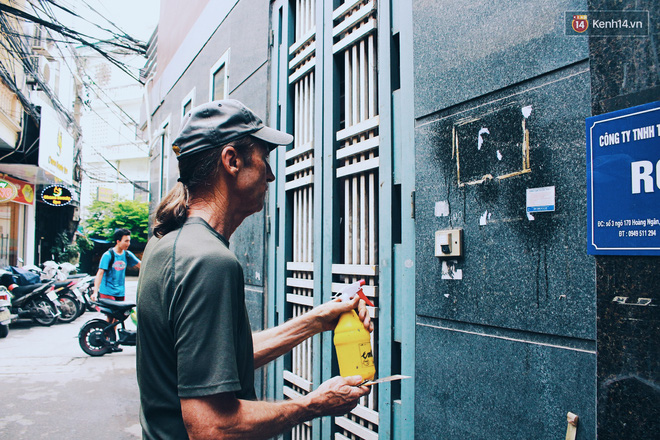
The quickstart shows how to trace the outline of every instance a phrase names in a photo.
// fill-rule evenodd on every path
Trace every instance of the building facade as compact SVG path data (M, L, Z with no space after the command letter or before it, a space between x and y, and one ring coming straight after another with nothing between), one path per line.
M26 1L2 1L3 13L0 20L2 28L2 56L0 94L0 124L1 128L0 155L1 187L13 196L3 198L0 204L0 265L36 264L52 258L51 248L55 245L57 236L62 233L73 236L79 217L79 189L80 179L78 161L80 148L79 99L80 84L77 80L71 48L53 38L45 28L27 20L17 18L27 8ZM53 198L43 198L41 194L48 194L49 188L61 197L56 204Z
M149 80L146 114L151 153L150 189L153 208L178 177L170 145L189 106L224 97L240 99L273 126L296 135L294 143L270 154L276 181L271 184L266 209L245 221L232 238L232 247L245 268L247 300L254 329L277 325L327 300L346 283L366 279L365 292L377 305L370 312L377 326L372 338L378 377L399 373L413 378L377 386L350 415L315 420L292 429L286 438L315 439L561 438L567 434L569 414L578 415L577 438L653 438L658 419L657 308L640 306L656 302L658 257L612 257L587 255L587 207L585 118L658 100L658 27L653 23L646 38L585 36L567 34L567 13L623 9L619 2L550 0L541 2L377 1L251 0L198 2L182 11L170 0L162 2L157 54ZM266 368L261 375L262 396L279 400L307 393L337 372L330 332L312 339ZM658 6L650 1L637 4L657 24ZM622 295L650 299L636 307L619 299ZM551 200L552 210L535 202L538 197Z
M80 56L81 72L85 72L84 105L82 109L81 124L84 134L82 141L83 154L81 160L82 175L81 196L81 219L87 218L86 210L95 200L110 201L115 197L120 200L139 200L147 203L149 196L149 147L147 141L143 140L139 122L144 99L142 85L117 68L96 52L88 48L82 48L78 50ZM127 66L139 64L135 71L144 63L144 57L133 54L116 57Z

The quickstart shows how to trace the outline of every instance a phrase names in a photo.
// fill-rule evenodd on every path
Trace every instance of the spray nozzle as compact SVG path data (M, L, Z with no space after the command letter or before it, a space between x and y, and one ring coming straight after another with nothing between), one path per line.
M351 300L357 295L364 300L367 305L374 307L374 304L367 298L361 287L367 283L363 279L356 282L350 284L345 287L339 291L338 296L342 302L346 302Z

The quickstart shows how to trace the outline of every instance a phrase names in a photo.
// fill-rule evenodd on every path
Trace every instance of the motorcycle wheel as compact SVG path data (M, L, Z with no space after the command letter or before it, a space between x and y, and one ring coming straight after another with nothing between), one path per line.
M43 326L50 326L56 322L58 318L58 311L54 305L49 301L45 299L38 299L33 301L33 306L34 306L36 315L33 317L33 321Z
M116 336L112 330L106 331L104 333L104 329L108 324L106 321L94 320L86 323L82 328L79 335L79 343L83 351L90 356L102 356L111 351L111 346L116 340Z
M9 326L0 324L0 338L4 338L8 336L9 330Z
M74 321L79 316L80 312L80 305L74 295L64 294L58 298L59 303L58 306L60 310L60 315L58 318L60 322L68 323Z

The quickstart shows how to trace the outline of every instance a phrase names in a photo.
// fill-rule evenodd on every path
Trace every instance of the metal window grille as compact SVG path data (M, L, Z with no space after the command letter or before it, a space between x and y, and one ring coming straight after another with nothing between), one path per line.
M337 292L346 284L362 279L366 280L365 292L377 306L369 312L376 323L378 316L378 222L379 122L377 92L376 0L358 0L343 3L332 13L332 54L326 55L325 63L334 62L338 70L339 87L331 91L340 102L340 126L335 135L336 141L334 178L338 185L337 196L341 199L335 221L339 222L339 253L333 257L331 291ZM289 317L299 316L314 306L315 268L320 262L314 262L314 187L323 183L320 178L315 181L314 170L315 156L323 153L314 144L315 135L322 127L315 127L315 102L320 91L315 90L317 54L316 8L324 4L316 0L294 0L289 3L294 21L292 25L293 41L288 48L288 80L295 142L285 156L285 184L286 202L290 209L288 225L291 254L286 264L286 302ZM333 418L334 439L377 439L379 422L377 386L348 416ZM309 393L315 387L313 372L321 367L314 365L313 343L310 339L293 350L290 363L285 365L283 373L283 395L292 398ZM294 428L291 433L292 440L319 438L321 433L313 432L313 423L305 423ZM373 357L378 360L377 333L372 338ZM331 354L324 353L323 360Z
M291 316L296 317L310 310L314 305L313 218L314 153L315 49L316 40L315 31L315 0L296 0L295 5L295 39L289 50L289 83L293 92L294 148L286 153L286 180L285 189L292 211L292 260L287 262L287 304L291 309ZM312 391L313 381L313 356L312 341L309 339L293 349L290 368L284 370L284 395L292 398ZM293 428L291 435L293 439L310 439L312 435L312 423L304 423Z
M377 95L376 2L359 0L345 3L333 12L333 51L335 58L343 67L340 95L344 98L340 105L343 116L342 128L335 135L339 145L336 154L337 163L336 176L340 183L342 230L342 250L340 263L332 265L333 290L339 290L344 283L350 283L362 278L366 280L365 292L377 307L369 312L377 325L378 294L378 168L379 124ZM350 415L335 418L336 439L378 439L378 390L375 386L371 393L363 399ZM374 359L378 359L377 335L375 331L371 338Z

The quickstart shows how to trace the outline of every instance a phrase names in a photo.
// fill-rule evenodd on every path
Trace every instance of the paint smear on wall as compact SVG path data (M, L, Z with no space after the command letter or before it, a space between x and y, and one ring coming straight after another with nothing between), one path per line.
M484 127L485 128L481 128L478 133L478 150L481 150L481 148L483 144L483 134L490 134L490 133L489 129Z
M462 280L463 276L462 269L456 269L457 261L442 261L442 279L449 280Z

